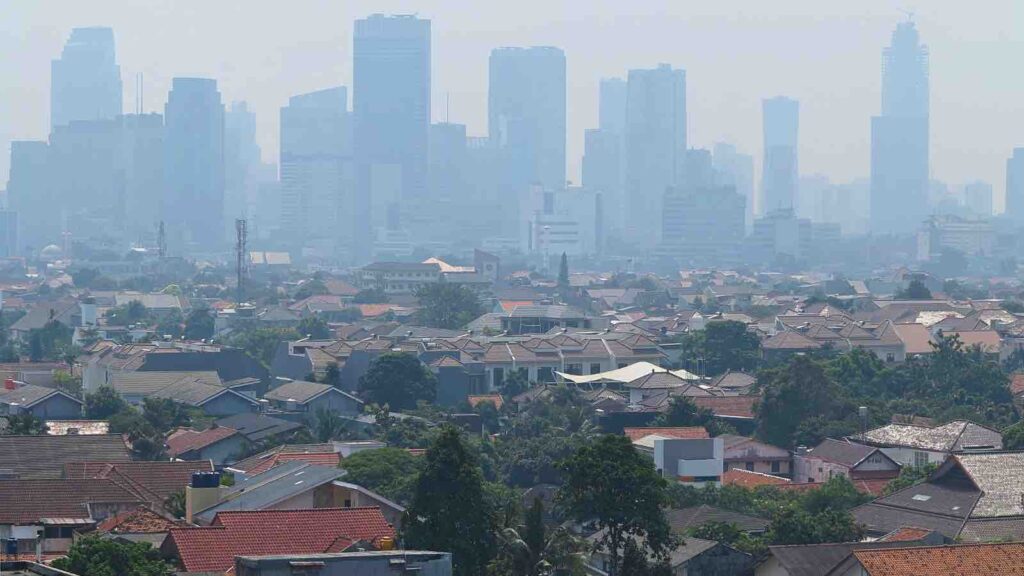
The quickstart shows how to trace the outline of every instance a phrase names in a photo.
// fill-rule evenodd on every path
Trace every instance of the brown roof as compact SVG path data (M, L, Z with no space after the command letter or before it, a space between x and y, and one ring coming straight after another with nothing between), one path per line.
M693 439L705 439L710 437L707 431L704 427L697 426L693 427L630 427L624 428L623 432L631 441L635 441L650 435L656 435L670 438Z
M750 471L744 469L730 468L722 474L721 481L723 485L735 485L747 488L755 488L759 486L775 486L792 483L789 479L762 473Z
M491 394L487 395L471 395L467 396L467 401L474 409L480 404L486 402L492 403L497 409L501 409L503 405L503 399L501 395L497 394Z
M137 495L107 479L39 479L37 480L0 480L0 524L29 524L38 522L42 518L71 518L82 519L90 517L88 503L116 503L141 505L143 501Z
M907 354L929 354L933 351L931 334L926 326L921 324L913 323L911 324L895 324L894 328L899 338L903 343Z
M1013 395L1019 395L1024 392L1024 373L1018 373L1014 373L1011 377L1010 386L1010 390Z
M740 418L754 418L754 405L761 399L757 396L707 396L705 397L692 397L690 398L696 406L710 409L716 416Z
M163 516L144 506L109 517L95 527L100 532L119 534L160 533L167 532L172 528L180 526L180 524Z
M868 550L856 550L852 553L869 576L928 576L939 574L962 576L1000 576L1024 574L1024 543L1008 543L1004 544L976 544Z
M100 462L78 462L65 464L65 478L106 478L119 482L125 482L139 486L157 496L160 503L169 496L184 489L189 483L194 472L213 472L213 464L208 460L201 461L143 461L114 463Z
M880 538L879 541L893 542L898 541L916 541L921 540L934 531L916 527L908 526L899 528Z
M24 436L0 436L0 468L12 470L21 479L57 479L63 476L65 463L86 460L92 460L108 462L129 462L130 452L122 436L116 433L106 435Z
M762 348L772 350L795 350L816 349L821 347L820 343L810 339L794 331L783 331L762 341Z
M189 430L180 431L176 434L173 434L165 441L168 448L168 454L173 457L179 456L189 451L201 449L214 444L237 434L237 430L226 427L217 427L200 432Z

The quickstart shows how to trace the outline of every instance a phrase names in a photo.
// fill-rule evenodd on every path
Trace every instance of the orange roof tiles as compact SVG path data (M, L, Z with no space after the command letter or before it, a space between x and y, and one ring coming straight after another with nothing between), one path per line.
M723 473L721 479L722 485L737 485L746 488L755 488L761 486L777 486L787 484L791 484L791 480L781 477L742 469L730 468Z
M930 530L908 526L899 528L879 539L879 541L892 542L917 541L922 539L933 532Z
M341 458L340 454L333 452L307 453L296 453L278 452L264 458L257 464L245 471L246 475L250 476L262 473L272 469L286 462L293 461L299 461L322 466L336 467L340 464Z
M754 418L754 406L761 399L757 396L708 396L704 397L692 397L690 398L696 406L710 409L717 416L723 417L750 418Z
M356 541L378 542L383 537L395 538L395 530L386 522L378 507L359 507L294 510L230 511L217 513L210 527L172 529L164 546L164 551L177 555L185 572L225 572L233 566L234 557L241 555L308 554L343 551Z
M1024 542L1003 544L979 544L883 549L856 550L852 553L869 576L928 576L939 574L958 576L1003 576L1024 574Z
M479 404L486 402L491 402L497 409L501 409L503 405L503 398L497 394L491 394L489 395L471 395L467 396L467 401L474 409Z
M112 516L108 518L96 526L96 531L119 534L133 533L137 534L144 533L162 533L179 526L176 522L168 519L145 507L141 506L135 509Z
M238 433L237 430L226 427L217 427L200 432L189 430L180 431L168 437L166 444L168 448L168 454L173 457L183 454L189 451L203 448L230 437Z
M632 442L651 435L656 435L670 438L691 439L705 439L710 437L707 431L704 427L630 427L624 428L623 432Z

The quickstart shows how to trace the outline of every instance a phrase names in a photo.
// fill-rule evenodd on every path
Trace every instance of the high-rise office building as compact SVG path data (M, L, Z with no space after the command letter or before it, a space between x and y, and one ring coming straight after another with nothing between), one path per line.
M599 91L599 128L585 130L584 153L582 161L582 176L584 188L601 192L605 217L605 223L611 235L620 236L626 220L624 212L626 104L627 98L627 84L622 78L607 78L601 80Z
M651 248L658 242L658 223L664 192L669 188L682 182L682 171L687 150L686 123L686 84L685 71L662 64L653 69L631 70L628 75L627 96L625 193L627 206L626 236L639 248Z
M119 67L116 62L113 29L102 27L74 28L59 58L51 62L51 130L77 120L93 120L112 119L122 113L122 86Z
M0 258L5 258L17 256L19 248L18 241L18 213L10 210L0 210Z
M428 137L431 105L431 21L409 15L391 16L376 14L355 22L354 41L354 142L356 174L356 202L354 227L363 259L368 258L375 228L398 228L400 207L408 217L414 217L421 206L428 204L427 191ZM374 209L378 197L394 197L383 214Z
M929 103L928 50L919 40L919 35L913 23L908 21L899 24L893 34L891 45L883 51L881 116L872 117L871 188L871 228L874 233L906 233L915 231L928 214L929 142Z
M1007 159L1006 164L1005 215L1017 223L1024 223L1024 148L1015 148L1011 157Z
M764 215L775 210L796 208L799 175L798 166L798 142L799 102L782 96L763 100L762 104L763 118L763 139L764 153L762 171L762 194L761 211Z
M236 218L250 218L256 197L257 180L261 165L261 151L256 141L256 117L254 112L249 109L247 102L231 102L225 114L224 143L225 171L225 232L229 237L234 229Z
M163 115L155 113L124 115L121 120L122 156L121 164L124 172L125 206L124 210L127 230L134 239L140 235L151 235L155 233L159 222L164 194L164 130Z
M626 129L627 105L627 82L621 78L602 78L599 85L599 129L622 135Z
M210 249L220 246L225 241L224 204L225 170L224 161L224 109L216 80L200 78L174 78L165 108L165 194L162 213L169 239L183 243L194 243L199 249Z
M54 127L50 137L49 159L51 175L50 181L56 206L63 210L66 229L77 235L99 233L123 232L125 228L125 177L122 161L122 118L113 118L104 120L78 120Z
M990 183L978 180L965 184L963 190L963 198L964 206L971 215L983 218L990 218L993 214L993 187Z
M351 116L347 109L347 87L340 86L291 97L287 106L281 108L280 115L281 136L280 147L281 225L285 238L351 240L352 226L341 218L352 215L352 173Z
M8 208L18 213L22 232L21 241L23 246L37 249L59 240L60 226L60 211L53 199L51 192L49 162L49 147L46 141L12 141L11 146L10 171L7 184Z
M552 190L565 187L566 147L566 62L563 50L553 47L505 47L492 50L489 61L488 116L489 135L493 145L499 148L504 166L500 178L504 193L522 198L532 184L538 184Z
M745 224L745 229L749 232L752 228L754 217L754 161L753 156L739 152L734 145L727 143L718 143L713 147L712 156L712 162L715 173L715 182L719 185L733 188L744 200L745 212L744 220Z

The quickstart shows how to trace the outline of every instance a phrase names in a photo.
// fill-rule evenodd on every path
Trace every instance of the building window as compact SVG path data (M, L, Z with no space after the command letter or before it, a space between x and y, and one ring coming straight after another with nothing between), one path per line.
M566 373L576 375L583 375L583 364L579 363L566 364Z
M549 383L554 382L554 378L553 374L554 372L553 368L549 367L539 367L537 371L537 379L539 383Z
M771 472L776 474L780 472L781 470L781 463L777 461L773 461L771 464Z
M597 374L601 372L601 364L599 363L591 363L590 366L590 374Z
M493 382L495 387L499 387L503 384L504 376L504 368L494 368L492 372L493 376Z
M745 469L748 471L754 471L755 463L751 461L747 461L749 462L745 462Z
M914 466L919 468L924 466L929 463L929 457L927 452L921 451L914 451L913 454L914 462Z
M895 361L895 357L894 353L887 353L886 356L886 361L889 362L893 362Z

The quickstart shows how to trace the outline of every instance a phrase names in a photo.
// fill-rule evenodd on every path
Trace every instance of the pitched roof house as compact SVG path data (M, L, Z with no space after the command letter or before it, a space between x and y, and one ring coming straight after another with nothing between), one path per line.
M121 434L108 434L106 435L24 436L0 436L0 467L11 471L11 475L19 479L58 479L63 477L65 464L84 460L108 462L127 462L131 460L130 451Z

